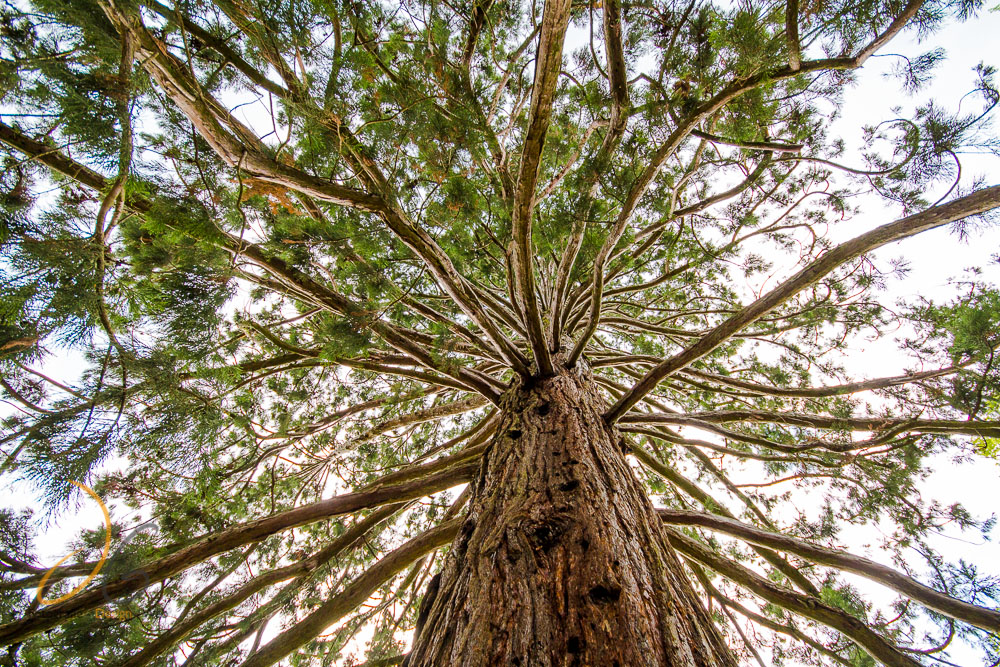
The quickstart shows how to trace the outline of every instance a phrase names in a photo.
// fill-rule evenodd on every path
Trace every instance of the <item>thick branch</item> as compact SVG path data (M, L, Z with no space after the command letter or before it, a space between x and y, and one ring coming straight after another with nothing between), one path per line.
M871 42L858 52L854 59L859 67L862 64L872 55L885 45L898 34L917 13L924 3L924 0L910 0L901 13L892 21L890 25Z
M258 575L235 591L214 602L182 622L177 623L166 632L158 636L139 652L127 659L120 667L142 667L167 650L195 629L214 618L235 607L256 593L274 584L291 578L310 574L346 550L352 548L372 529L403 508L404 502L380 508L364 519L357 522L344 533L318 552L287 566Z
M794 70L798 70L801 65L799 29L799 9L797 0L787 0L786 5L786 22L785 35L788 52L789 67Z
M544 376L552 374L553 367L542 323L535 286L532 244L532 215L543 147L551 117L557 83L562 62L562 49L569 18L571 2L567 0L547 0L544 6L530 110L530 118L524 141L516 187L512 221L512 251L509 258L515 282L511 285L512 300L522 306L528 335L539 373Z
M778 287L718 325L694 344L654 367L606 413L605 419L613 424L661 381L711 352L749 325L761 318L844 263L887 244L1000 206L1000 186L992 186L945 204L937 206L880 227L837 246L808 265Z
M678 414L670 413L641 413L626 415L619 421L623 424L634 423L659 424L666 423L682 424L696 421L704 424L741 422L756 423L762 422L809 428L860 431L879 431L889 429L910 432L970 435L988 437L1000 437L1000 421L943 420L865 417L834 417L796 413L772 412L753 410L718 410L714 411Z
M359 492L337 496L226 529L205 537L141 568L146 578L121 578L106 584L100 588L83 592L63 602L45 607L29 617L0 626L0 645L15 643L103 605L112 600L128 595L183 571L196 564L219 554L266 538L279 532L336 516L378 506L417 498L441 491L469 480L480 464L474 460L411 482L384 486L374 486ZM440 462L433 462L428 466L439 466Z
M327 628L362 603L380 586L423 555L453 541L464 519L456 518L440 525L414 538L390 553L369 568L341 592L328 600L315 611L278 636L244 661L240 667L264 667L274 664L317 636Z
M670 509L658 509L659 516L667 523L678 525L692 525L723 533L756 545L795 554L812 562L860 575L878 582L897 592L945 615L994 633L1000 632L1000 612L964 602L926 586L904 574L863 557L815 545L800 539L750 526L732 518L702 513Z
M181 21L182 28L200 41L223 57L233 68L242 73L252 82L280 98L288 97L289 92L269 79L262 73L249 64L234 50L222 40L181 14L179 10L174 10L154 0L143 0L141 3L168 21Z
M479 36L486 22L487 14L493 4L493 0L478 0L474 5L468 35L463 53L462 61L464 69L468 70L470 66L475 51Z
M863 621L839 609L828 605L813 597L797 593L781 587L739 564L731 561L693 539L668 530L668 540L677 551L717 572L737 584L745 587L765 600L799 615L814 620L838 631L861 647L882 663L890 667L919 667L919 663L902 653L874 631Z

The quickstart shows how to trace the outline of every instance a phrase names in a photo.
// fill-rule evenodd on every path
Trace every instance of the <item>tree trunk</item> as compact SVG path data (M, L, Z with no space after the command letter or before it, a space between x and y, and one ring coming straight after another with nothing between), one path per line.
M515 387L503 397L503 420L472 487L469 513L438 579L427 589L407 666L438 667L445 665L564 666L573 665L628 666L734 666L738 664L691 587L681 562L666 541L651 503L626 462L623 439L600 418L605 408L582 361L574 371L562 371L529 387Z

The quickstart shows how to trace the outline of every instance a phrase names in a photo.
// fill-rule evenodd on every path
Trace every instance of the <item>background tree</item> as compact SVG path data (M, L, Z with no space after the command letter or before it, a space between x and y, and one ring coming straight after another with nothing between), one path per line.
M986 533L993 523L920 496L917 486L935 453L996 450L1000 429L1000 292L974 274L954 302L887 303L870 253L887 244L951 223L971 235L1000 202L1000 188L963 177L959 157L965 150L997 150L985 127L999 99L990 67L981 66L956 111L930 99L910 117L871 120L863 164L842 164L843 142L826 131L857 70L899 34L968 19L981 8L971 1L836 0L719 6L704 2L342 2L338 0L219 0L162 5L156 0L36 0L4 3L0 19L3 289L0 350L5 398L18 409L3 421L4 471L32 484L57 508L78 479L157 528L136 536L120 522L111 527L116 553L91 586L57 604L41 604L31 515L3 512L0 640L7 664L210 665L331 664L365 640L369 664L544 665L933 664L957 635L980 646L987 662L1000 662L996 580L934 552L928 537L947 523ZM889 323L905 327L896 376L863 378L847 356L862 335L885 336ZM78 560L55 569L44 588L51 599L91 570L108 537L100 526L77 536ZM892 202L900 215L839 244L831 239L865 192ZM853 555L840 530L879 521L890 566ZM919 92L942 52L899 59L899 81ZM38 363L54 353L83 355L89 367L78 379L52 377ZM860 575L900 595L890 607L873 607L844 574ZM733 481L748 470L762 481L748 486Z

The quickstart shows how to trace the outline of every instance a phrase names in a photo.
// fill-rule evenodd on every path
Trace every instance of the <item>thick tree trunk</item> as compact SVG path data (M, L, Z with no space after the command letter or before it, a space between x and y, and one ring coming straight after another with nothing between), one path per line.
M473 486L469 513L439 578L427 590L408 667L440 667L444 665L564 666L577 665L736 666L736 661L692 589L679 559L663 538L660 520L626 462L623 442L615 430L606 427L601 417L605 409L587 370L563 371L530 387L512 390L504 397L502 422Z

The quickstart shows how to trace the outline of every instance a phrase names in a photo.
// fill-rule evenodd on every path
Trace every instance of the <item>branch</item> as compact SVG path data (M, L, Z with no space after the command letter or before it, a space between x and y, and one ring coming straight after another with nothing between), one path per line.
M65 156L56 147L40 142L25 135L18 130L0 121L0 141L23 153L33 160L45 165L54 170L72 179L96 190L105 191L109 185L107 179L99 173ZM148 210L149 202L143 199L130 198L130 204L144 210Z
M795 413L772 412L746 409L748 410L721 410L705 412L679 413L641 413L625 415L619 422L623 424L635 423L658 424L668 423L682 424L694 421L705 424L743 422L754 423L760 422L821 429L863 431L879 431L887 429L910 432L970 435L988 437L1000 437L1000 421L943 420L865 417L836 417Z
M816 457L802 456L799 449L795 449L792 456L762 454L750 449L744 450L736 449L708 441L685 438L661 426L649 428L624 426L619 429L624 432L637 434L664 441L668 443L707 449L722 454L726 454L739 458L747 458L762 461L774 461L801 465L808 463L825 468L841 468L854 460L843 456L838 456L836 452L829 454L833 461L827 461ZM756 444L774 449L779 449L766 441L762 442L750 438L752 444ZM719 433L727 438L732 432ZM711 430L711 425L705 425L710 432L719 432ZM737 438L731 438L740 441L744 441Z
M678 209L673 214L673 219L699 212L713 205L739 195L759 180L766 169L773 164L771 156L767 154L747 176L741 183L725 191L709 196L703 200ZM637 236L641 237L650 231L656 230L647 228ZM728 249L728 245L720 250L720 252Z
M154 0L143 0L141 3L168 21L178 21L179 16L183 29L223 57L233 68L242 73L252 82L280 98L288 98L290 92L272 81L248 63L226 43L185 16L180 14L179 10L172 9Z
M370 567L341 592L329 599L312 613L278 636L244 661L240 667L264 667L274 664L317 636L330 626L370 597L375 590L421 556L454 540L464 520L456 518L429 530L394 550Z
M916 14L918 10L923 6L925 0L911 0L903 10L892 22L888 28L860 51L857 54L854 59L858 66L862 65L867 59L897 35Z
M660 518L667 523L677 525L694 525L735 537L752 544L792 553L816 563L860 575L889 587L895 591L949 617L965 622L993 633L1000 631L1000 612L968 603L937 591L900 572L865 558L840 551L821 547L800 539L750 526L735 519L696 512L668 509L657 509Z
M650 453L640 446L632 446L632 453L641 463L681 489L705 508L724 516L735 519L731 512L706 492L682 475L671 468L664 465ZM754 551L763 558L803 591L814 596L819 595L819 591L811 581L788 561L772 550L764 547L754 547Z
M761 394L790 397L813 398L846 395L867 391L898 386L955 373L963 368L958 365L950 367L895 376L822 387L786 388L759 384L736 378L686 368L681 373Z
M786 14L785 18L786 22L785 34L786 42L789 53L788 55L789 67L794 70L798 70L801 65L800 45L798 24L799 16L798 0L787 0L786 5Z
M264 539L279 532L360 510L422 497L468 481L480 465L476 459L414 481L381 486L373 485L362 491L337 496L232 527L204 537L177 551L140 568L146 576L141 578L125 577L109 582L100 588L81 593L63 602L46 607L28 617L0 626L0 646L18 642L35 634L64 623L70 619L168 578L218 554ZM441 463L436 461L426 465L440 467Z
M352 445L369 441L385 433L402 427L441 419L445 417L463 414L486 405L487 401L477 394L462 399L436 405L420 410L395 417L373 426L352 441Z
M535 189L540 171L542 151L551 117L556 87L561 69L563 44L569 20L571 0L546 0L543 12L530 109L530 118L524 141L516 187L512 218L512 251L509 256L514 279L510 287L512 302L521 304L529 340L540 375L547 376L553 374L553 367L542 323L535 285L532 245L532 214L535 201Z
M176 57L169 53L167 45L150 34L138 17L127 16L108 0L102 0L101 6L108 18L121 34L128 34L134 40L140 61L149 74L194 125L199 133L226 163L253 178L272 184L299 191L316 198L343 206L370 212L381 212L385 206L381 198L333 183L279 162L268 155L266 148L253 131L238 120L199 84Z
M778 287L718 325L695 343L652 369L604 415L608 423L615 423L646 394L653 390L659 382L708 354L746 327L775 309L844 263L887 244L1000 206L1000 186L991 186L943 205L937 206L882 226L839 245L812 262Z
M778 142L763 141L759 142L755 141L743 141L725 138L696 129L691 131L691 135L704 139L712 143L737 147L752 150L758 150L772 152L800 153L804 149L804 144L793 144Z
M612 127L617 122L616 117L624 114L629 105L627 74L622 38L621 9L619 0L608 0L603 3L603 22L605 46L607 50L609 84L612 97Z
M465 47L463 52L462 61L463 68L468 71L473 57L478 39L486 20L486 16L493 4L493 0L480 0L474 3L473 11L473 15L470 23L469 32Z
M737 563L730 561L697 541L669 529L667 533L670 544L679 552L690 558L699 562L737 584L745 587L765 600L799 615L814 620L838 631L861 647L880 662L889 667L921 667L919 663L902 653L874 631L863 621L839 609L826 604L816 598L785 589Z
M291 578L310 574L343 552L354 547L368 532L400 510L406 503L398 503L380 508L354 525L324 548L308 557L281 568L258 575L235 591L214 602L186 620L176 624L167 631L158 636L139 652L128 659L118 667L142 667L163 653L195 629L214 618L238 605L256 593L274 584Z

